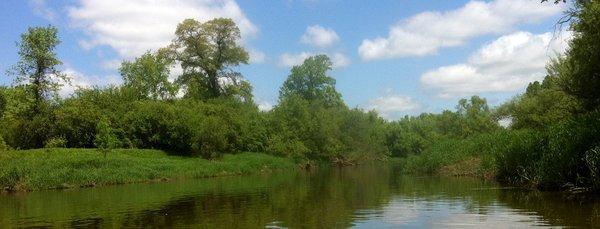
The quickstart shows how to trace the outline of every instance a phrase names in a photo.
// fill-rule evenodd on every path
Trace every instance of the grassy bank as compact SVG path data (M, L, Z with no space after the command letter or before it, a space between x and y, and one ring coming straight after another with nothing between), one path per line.
M38 149L32 150L0 152L0 188L6 191L25 191L49 189L83 187L144 182L173 179L199 178L256 173L278 170L295 169L294 163L286 159L258 153L244 153L233 155L226 155L222 158L217 160L208 160L197 158L170 156L160 150L146 150L132 149L112 150L105 159L103 154L94 149Z

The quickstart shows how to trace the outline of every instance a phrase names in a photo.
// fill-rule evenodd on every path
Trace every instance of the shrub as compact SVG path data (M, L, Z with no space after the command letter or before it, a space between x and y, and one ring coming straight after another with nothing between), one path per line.
M60 137L56 137L50 139L45 142L44 148L66 148L67 146L67 142L64 138Z
M152 101L144 101L133 104L130 110L126 113L121 121L125 137L131 140L134 146L139 148L162 149L171 152L176 152L179 154L186 154L190 153L190 139L192 135L191 129L195 123L190 110L167 103ZM190 125L186 125L189 121Z
M115 135L114 132L106 118L102 118L98 123L96 128L97 132L95 138L94 143L99 150L103 152L105 157L108 152L112 149L118 148L122 144Z
M9 148L7 144L5 142L1 135L0 136L0 151L8 150Z

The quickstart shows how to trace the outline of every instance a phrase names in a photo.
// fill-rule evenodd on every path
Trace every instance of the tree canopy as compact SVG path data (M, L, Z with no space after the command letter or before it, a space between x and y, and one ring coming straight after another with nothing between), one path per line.
M341 95L336 91L335 86L336 80L327 74L332 68L332 62L327 55L318 55L316 56L312 56L304 60L304 61L301 65L292 67L291 72L281 88L279 97L280 101L293 96L298 96L309 101L314 101L319 100L331 105L342 104Z
M233 68L241 64L247 64L249 59L247 51L239 44L241 37L240 31L236 24L231 19L221 18L218 18L202 23L193 19L187 19L178 25L175 33L176 37L173 42L169 47L175 60L180 63L184 73L177 80L185 87L186 93L186 97L195 98L215 98L224 95L230 95L237 89L231 85L241 85L242 75Z
M10 73L17 76L15 83L20 84L26 84L34 101L33 108L34 112L39 112L44 103L44 100L55 94L61 85L59 80L68 81L68 77L60 72L57 67L63 63L57 57L55 50L60 41L58 37L58 30L52 26L45 27L30 27L28 31L21 35L21 41L17 43L19 50L19 60Z
M144 99L166 99L173 98L176 94L178 90L177 85L169 81L170 68L172 67L172 60L168 58L162 53L155 53L147 52L133 61L124 61L119 69L123 78L124 86L132 89L139 98Z

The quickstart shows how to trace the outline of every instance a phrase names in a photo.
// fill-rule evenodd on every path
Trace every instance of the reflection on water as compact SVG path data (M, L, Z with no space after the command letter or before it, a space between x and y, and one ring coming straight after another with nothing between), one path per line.
M350 227L365 228L419 228L423 227L454 228L486 228L568 226L592 227L600 224L600 202L591 199L579 198L567 198L561 194L499 188L498 184L471 179L403 176L390 166L377 165L346 168L325 168L315 171L253 176L181 181L168 183L141 184L61 191L46 191L12 195L0 195L0 228L23 227L107 227L111 228L148 226L163 227L192 226L198 228L342 228Z

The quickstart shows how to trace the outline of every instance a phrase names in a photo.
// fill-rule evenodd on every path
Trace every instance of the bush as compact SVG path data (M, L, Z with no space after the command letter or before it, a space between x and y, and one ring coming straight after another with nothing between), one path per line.
M112 149L113 149L117 148L121 146L121 143L114 133L114 131L105 117L98 122L96 129L97 133L95 137L94 142L95 146L99 149L106 152Z
M193 111L182 106L178 106L163 102L149 101L133 103L129 110L120 121L124 132L124 138L130 139L134 147L150 149L160 149L181 154L190 154L190 143L192 135L192 128L199 124L195 122L197 118L193 116Z
M46 142L44 146L44 148L66 148L67 144L67 142L64 138L60 137L56 137L48 140Z
M9 149L9 148L7 144L5 142L1 135L0 136L0 151L10 150Z
M94 140L96 133L96 127L100 119L102 114L106 114L107 112L85 99L72 98L65 101L59 108L54 111L54 115L56 120L55 122L54 135L64 136L67 147L82 148L89 148L94 147Z

